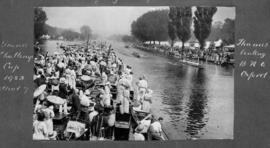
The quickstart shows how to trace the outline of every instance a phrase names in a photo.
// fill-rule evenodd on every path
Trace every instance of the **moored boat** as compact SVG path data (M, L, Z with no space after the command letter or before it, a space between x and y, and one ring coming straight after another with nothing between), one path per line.
M139 53L135 52L133 52L132 55L138 58L142 57L141 56Z
M182 59L184 60L179 60L179 62L185 64L189 65L200 68L203 68L203 65L201 63L188 60Z

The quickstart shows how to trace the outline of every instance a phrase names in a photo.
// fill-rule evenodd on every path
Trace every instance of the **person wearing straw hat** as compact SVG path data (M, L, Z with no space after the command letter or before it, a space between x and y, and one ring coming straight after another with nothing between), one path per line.
M80 100L79 95L79 91L76 87L73 91L73 93L71 99L72 104L71 109L71 113L73 114L77 114L78 112L81 108Z
M75 89L76 87L76 73L73 67L70 67L70 70L71 82L70 84L71 88Z
M103 90L100 96L102 98L101 102L102 101L101 105L102 103L104 107L109 107L111 104L111 95L107 93L104 91Z
M46 72L47 74L51 76L53 69L51 63L47 63Z
M145 141L145 137L144 136L141 132L143 131L144 127L142 124L140 124L136 127L135 131L134 135L133 133L134 141Z
M64 112L66 114L68 114L67 107L67 101L66 101L68 93L67 90L66 80L63 76L62 78L60 78L59 92L58 96L65 100L65 103L62 105L60 105L59 110L60 113L62 113L64 109Z
M120 109L120 113L122 114L127 113L128 115L129 111L129 107L130 97L130 92L129 87L130 89L129 83L125 80L122 85L124 86L124 89L122 93L123 93L123 97L121 101Z
M34 111L35 112L36 112L38 108L45 100L45 98L47 94L45 91L46 87L45 83L44 85L42 85L38 88L37 89L34 93L34 98L36 98L35 106Z
M46 84L46 77L44 75L44 70L42 69L38 69L37 72L37 74L35 78L34 77L34 81L37 86L42 86L40 85Z
M103 71L101 77L103 86L104 85L105 85L108 79L108 78L107 74Z
M97 115L98 115L98 113L95 109L95 103L90 103L89 110L90 111L89 115L89 119L90 123L92 122L94 117Z
M145 94L148 87L148 84L146 79L145 76L143 76L139 78L139 81L137 85L138 87L138 93L139 91L137 98L140 102L143 98Z
M48 133L48 135L49 139L54 140L55 140L57 134L56 131L53 130L53 123L52 119L53 119L55 115L53 109L54 109L53 105L51 105L47 102L45 103L44 104L44 105L46 108L42 110L45 114L45 123L47 127Z

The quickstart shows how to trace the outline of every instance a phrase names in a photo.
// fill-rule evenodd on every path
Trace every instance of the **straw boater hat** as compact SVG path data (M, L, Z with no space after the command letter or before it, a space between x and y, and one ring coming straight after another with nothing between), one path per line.
M136 128L135 130L137 133L141 133L144 129L144 125L143 124L139 124Z
M130 85L129 81L125 78L124 80L123 78L122 85L128 88L130 87Z
M86 81L92 80L91 79L91 77L87 75L83 75L82 77L81 75L81 80Z
M134 107L136 108L141 106L142 105L138 102L140 101L134 101L133 106Z
M107 82L104 84L110 86L110 82Z
M59 84L60 83L65 83L66 80L63 76L62 78L61 76Z
M47 100L50 102L54 104L61 105L65 103L65 100L59 97L54 95L49 95L51 96L47 96Z

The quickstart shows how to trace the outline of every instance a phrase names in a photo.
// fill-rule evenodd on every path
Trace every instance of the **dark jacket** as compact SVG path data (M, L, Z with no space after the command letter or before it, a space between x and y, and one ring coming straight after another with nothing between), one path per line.
M58 93L59 97L60 97L64 99L66 99L66 98L68 94L67 89L67 85L62 83L59 85L59 95Z
M73 113L74 113L78 112L81 108L80 99L78 95L74 94L73 96L72 94L72 101L71 99L72 103L72 108L71 109Z

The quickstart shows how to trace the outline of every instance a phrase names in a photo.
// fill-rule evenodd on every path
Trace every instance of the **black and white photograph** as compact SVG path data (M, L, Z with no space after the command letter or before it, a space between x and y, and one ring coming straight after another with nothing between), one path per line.
M34 59L34 70L29 72L33 78L34 91L33 96L33 117L32 140L77 141L150 141L187 140L216 139L234 139L234 108L235 34L236 8L220 6L108 6L93 7L33 7Z

